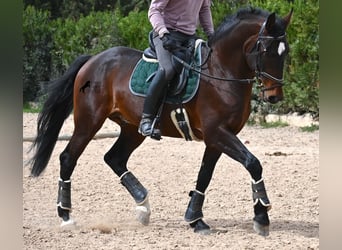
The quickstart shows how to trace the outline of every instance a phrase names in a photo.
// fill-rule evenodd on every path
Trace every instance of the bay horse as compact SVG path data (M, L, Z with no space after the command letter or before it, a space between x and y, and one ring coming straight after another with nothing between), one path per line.
M196 93L190 101L184 104L184 108L187 112L191 129L196 138L205 143L205 149L197 179L196 188L189 193L190 199L185 214L185 220L198 233L210 233L210 227L204 222L202 208L206 190L211 180L216 163L223 153L242 164L251 176L252 195L254 212L253 227L258 234L265 236L269 234L269 220L268 211L271 207L263 180L262 167L259 161L236 136L244 126L252 109L250 104L253 82L259 82L261 91L260 96L264 102L277 103L283 99L283 68L289 48L286 38L286 31L292 15L293 9L284 18L262 9L249 7L240 9L224 19L209 42L210 46L202 48L202 57L208 56L202 68L200 82ZM142 55L142 51L121 46L117 46L94 55L83 55L78 57L60 78L51 82L48 96L38 117L37 126L37 135L31 149L36 148L32 159L31 176L38 177L47 166L62 126L65 120L73 110L74 120L74 130L71 138L60 156L60 172L57 202L57 212L62 221L61 226L75 223L70 215L71 209L71 176L79 157L107 118L120 125L120 134L109 151L104 154L104 160L119 178L121 183L131 195L136 203L137 219L144 225L148 225L151 212L148 197L148 191L127 168L127 163L133 151L144 141L145 137L138 133L138 126L142 111L144 97L133 95L129 89L129 80L135 66ZM180 134L173 124L169 115L176 105L165 103L160 119L160 129L163 136L181 138Z

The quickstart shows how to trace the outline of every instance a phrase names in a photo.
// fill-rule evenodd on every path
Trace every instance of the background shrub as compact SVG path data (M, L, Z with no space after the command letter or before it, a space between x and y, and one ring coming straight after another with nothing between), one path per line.
M122 40L122 44L129 47L141 50L144 50L148 45L148 33L152 30L152 26L148 20L148 15L146 10L139 11L133 10L126 16L119 16L117 26L118 26L119 34Z
M53 29L54 48L52 52L56 62L60 62L65 69L78 55L85 54L95 54L111 47L121 44L121 40L117 35L118 31L116 25L117 19L114 13L108 11L104 12L92 12L88 15L76 20L70 18L64 19L57 19L51 22L52 29ZM58 65L53 65L59 67Z
M51 63L51 52L53 48L52 32L49 20L49 12L36 10L34 7L29 7L25 9L23 17L23 94L23 103L34 100L41 94L40 90L42 84L50 79Z

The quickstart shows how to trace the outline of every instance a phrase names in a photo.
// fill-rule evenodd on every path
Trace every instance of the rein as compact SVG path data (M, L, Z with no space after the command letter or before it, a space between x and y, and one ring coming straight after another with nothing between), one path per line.
M264 32L266 20L261 27L254 48L256 48L256 53L252 52L248 54L254 54L256 63L255 76L254 78L239 79L233 78L226 78L218 77L204 73L200 69L206 64L208 60L211 55L212 49L207 45L206 45L209 49L207 56L203 64L193 66L189 64L175 55L173 54L174 59L176 60L186 68L206 77L217 80L229 82L236 82L249 84L258 83L258 87L261 87L261 91L264 92L278 87L282 87L284 84L284 78L277 78L266 72L260 69L261 60L261 56L267 49L264 44L264 41L283 40L285 39L286 34L278 37L266 36L263 35ZM269 87L264 87L262 82L260 79L261 77L269 79L277 83ZM262 49L260 50L261 45Z
M250 84L258 81L255 78L251 79L243 79L225 78L217 77L207 74L203 72L197 68L187 63L186 62L175 55L173 55L174 59L175 59L180 63L186 68L195 72L201 75L203 75L209 78L217 80L226 81L232 81ZM211 49L208 55L208 59L211 53ZM203 65L205 65L204 63Z

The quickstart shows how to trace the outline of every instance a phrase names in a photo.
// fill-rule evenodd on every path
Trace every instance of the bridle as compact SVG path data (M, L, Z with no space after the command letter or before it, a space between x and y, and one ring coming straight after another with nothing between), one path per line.
M255 57L255 78L257 83L259 83L258 86L261 87L261 91L264 92L268 90L271 90L278 87L282 87L284 84L284 79L282 78L277 78L266 72L261 69L261 58L264 53L266 53L268 48L270 44L274 41L286 42L286 33L280 36L275 37L267 35L263 35L265 28L266 24L266 20L261 27L255 44L252 50L248 53L250 57L251 56ZM261 77L269 79L275 82L277 83L269 87L264 87L261 81L260 80Z
M173 57L186 68L206 77L217 80L223 81L234 82L245 83L249 84L258 83L257 87L260 87L262 92L268 91L278 87L282 87L284 84L284 78L277 78L266 72L261 69L261 65L262 56L267 50L269 45L274 41L281 41L286 42L286 33L280 36L275 37L266 35L263 35L266 24L266 20L262 25L258 34L258 37L252 50L248 54L248 56L255 57L251 60L255 62L255 74L254 78L239 79L231 78L224 78L218 77L204 73L201 69L207 62L211 55L212 49L207 45L209 51L205 60L203 64L199 65L191 65L186 62L173 54ZM267 78L277 83L269 87L264 87L261 78Z

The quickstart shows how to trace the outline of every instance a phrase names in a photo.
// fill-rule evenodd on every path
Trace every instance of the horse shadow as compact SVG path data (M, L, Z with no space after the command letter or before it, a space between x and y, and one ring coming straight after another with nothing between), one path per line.
M276 219L272 220L271 218L270 232L285 232L303 236L307 238L319 238L319 223L317 222L300 221ZM211 227L214 232L221 233L227 233L235 230L240 229L249 233L254 234L253 225L253 221L245 219L246 220L222 219L209 219L209 218L205 220Z

